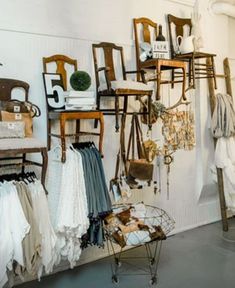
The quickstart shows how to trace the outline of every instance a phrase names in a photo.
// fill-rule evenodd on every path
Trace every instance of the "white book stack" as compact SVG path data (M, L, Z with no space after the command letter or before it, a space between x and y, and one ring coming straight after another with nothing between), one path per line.
M96 108L96 104L95 100L94 91L71 91L65 95L65 109L68 110L93 110Z

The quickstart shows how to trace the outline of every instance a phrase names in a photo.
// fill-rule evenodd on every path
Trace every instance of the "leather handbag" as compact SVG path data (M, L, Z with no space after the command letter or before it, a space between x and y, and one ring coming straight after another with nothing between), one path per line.
M12 100L5 101L1 101L0 105L1 109L1 121L6 122L24 122L25 126L25 137L32 137L33 133L33 117L39 117L41 114L39 107L32 103L28 101L21 101L14 99L10 99Z
M125 172L126 170L126 175L129 182L134 184L136 183L135 179L142 181L151 181L153 176L153 168L154 168L153 164L148 161L148 159L145 147L143 144L143 137L137 113L132 116L130 135L128 143L127 152L124 162L126 167ZM135 151L135 146L137 146L137 151ZM122 141L120 142L124 142L124 135ZM125 148L121 149L125 151ZM131 151L131 156L129 155ZM124 146L124 143L121 144Z
M1 109L1 111L5 111L13 113L30 113L30 114L32 118L41 116L41 112L38 106L34 104L29 101L20 101L16 99L10 99L12 100L5 101L1 101L0 105Z
M134 160L130 160L129 165L129 171L128 169L129 176L134 177L132 178L138 179L142 181L148 181L152 180L153 170L153 164L150 163L145 160L147 159L136 159Z
M5 111L1 111L1 120L4 122L14 122L19 121L24 122L25 126L25 137L32 137L33 131L33 120L30 113L13 113Z
M24 138L25 136L25 126L24 122L0 122L0 139L9 138Z

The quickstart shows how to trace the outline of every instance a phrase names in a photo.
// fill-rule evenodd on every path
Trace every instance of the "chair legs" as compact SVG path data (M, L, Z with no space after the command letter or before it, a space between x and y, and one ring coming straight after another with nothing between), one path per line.
M124 101L123 112L126 113L127 113L128 103L128 97L124 97Z
M183 100L187 100L185 93L186 91L186 69L184 68L182 68L183 79L182 84L182 96Z
M99 118L98 120L100 123L100 129L99 144L99 150L101 154L102 158L103 156L103 149L102 151L103 144L104 128L104 120L103 113L100 112Z
M152 110L152 95L148 95L148 127L150 131L152 128L151 118Z
M187 61L187 74L186 72L188 79L188 86L186 90L187 91L190 89L196 89L196 79L211 78L213 78L214 82L215 89L217 89L216 73L215 68L214 60L214 56L213 55L203 59L210 59L210 64L200 63L194 62L196 61L204 60L201 58L202 59L197 59L196 60L194 56L183 61ZM175 75L176 71L172 70L171 75L171 87L174 88L174 81L176 77ZM159 92L157 92L156 98L160 97L159 96Z
M206 58L206 64L195 63L195 59L193 56L189 61L188 68L189 86L188 90L189 89L191 88L196 89L196 79L211 78L213 78L214 82L214 86L216 90L217 89L217 85L215 67L214 60L214 56L209 56ZM210 59L210 64L207 63L208 62L207 59Z
M214 86L216 90L217 88L216 73L216 71L214 62L214 58L212 55L211 57L212 71L213 76L212 74L212 76L214 80Z
M78 143L79 142L79 138L80 126L80 119L77 119L76 122L76 131L75 142Z
M60 135L57 136L61 139L61 148L62 152L61 161L63 163L65 163L66 159L66 137L71 136L73 136L78 137L77 132L81 132L80 127L78 124L81 119L92 119L96 120L100 122L100 133L82 132L87 135L94 135L99 136L99 150L102 155L103 136L104 134L104 124L103 113L98 111L84 111L86 112L81 112L61 113L59 118L60 122ZM65 127L66 129L66 121L69 120L76 120L77 127L76 125L77 130L75 134L66 134Z
M97 92L97 98L96 102L97 110L100 110L100 96ZM94 128L97 128L98 126L98 119L95 119L94 122Z
M156 90L157 88L156 95L156 101L159 101L160 99L160 93L161 77L161 66L159 62L158 61L157 70L157 86Z
M115 95L115 126L116 132L119 132L119 96L117 95Z
M193 89L197 88L196 87L195 82L195 61L194 56L190 61L191 71L190 71L192 74L192 79L190 84Z
M47 149L45 148L43 148L41 153L42 157L42 166L41 181L44 187L45 184L46 174L46 172L48 164L48 158Z
M61 115L60 120L60 134L61 140L62 156L61 161L64 163L66 160L66 146L65 131L65 120L63 116L64 115Z
M51 148L51 121L49 118L47 121L47 132L48 130L47 135L47 147L49 151Z

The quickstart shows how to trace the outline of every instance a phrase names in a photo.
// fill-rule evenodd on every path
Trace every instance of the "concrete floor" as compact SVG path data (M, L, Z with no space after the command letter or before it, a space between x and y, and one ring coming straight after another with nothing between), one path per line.
M158 270L158 284L151 287L166 288L228 288L235 287L235 228L230 230L230 235L222 233L221 224L222 223L218 222L175 235L170 237L163 243ZM134 266L130 266L123 261L121 269L124 270L132 275L120 275L118 284L113 284L111 280L111 272L110 263L114 259L109 257L89 264L80 266L74 269L59 273L43 278L40 283L36 281L31 282L18 286L20 288L89 288L111 288L115 287L130 288L141 288L150 287L149 283L150 275L133 275L133 273L140 273ZM139 256L146 252L144 247L129 250L125 256ZM232 219L230 226L235 227L235 219ZM141 259L137 261L141 264ZM229 241L225 239L230 237Z

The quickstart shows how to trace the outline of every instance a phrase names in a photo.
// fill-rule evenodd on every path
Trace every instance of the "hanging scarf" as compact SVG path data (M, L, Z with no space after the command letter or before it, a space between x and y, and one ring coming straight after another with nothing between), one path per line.
M231 95L218 93L216 96L216 103L215 108L213 112L212 118L211 127L212 134L214 138L227 137L233 136L235 133L235 112L233 106Z

